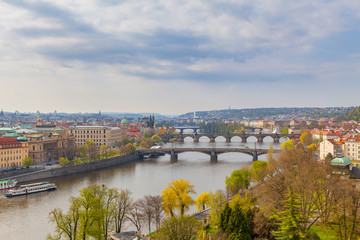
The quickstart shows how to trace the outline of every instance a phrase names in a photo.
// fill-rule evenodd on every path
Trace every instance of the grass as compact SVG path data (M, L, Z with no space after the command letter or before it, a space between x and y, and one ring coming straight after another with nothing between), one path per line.
M313 225L311 228L311 230L317 234L320 238L322 240L334 240L338 239L334 230L328 227L323 226L319 225Z

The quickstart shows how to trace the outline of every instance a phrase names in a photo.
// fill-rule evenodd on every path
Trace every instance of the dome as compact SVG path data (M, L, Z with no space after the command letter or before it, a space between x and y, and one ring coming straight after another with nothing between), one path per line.
M333 158L335 159L331 160L330 165L337 166L346 166L351 164L351 162L349 158L347 157L336 157L338 158Z
M129 124L129 120L125 117L126 118L122 119L121 124Z
M31 136L31 138L40 138L40 136L38 135L35 135Z
M25 137L19 137L18 136L17 141L26 141L29 140Z

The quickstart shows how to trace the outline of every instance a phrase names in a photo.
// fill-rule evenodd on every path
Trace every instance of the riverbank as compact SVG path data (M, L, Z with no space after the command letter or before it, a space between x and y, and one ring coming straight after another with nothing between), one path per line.
M74 165L69 165L48 169L41 170L33 172L17 175L12 176L6 179L16 179L18 183L21 183L41 180L46 179L50 179L63 176L81 173L102 169L137 161L138 157L134 154L125 154L127 155L116 156L112 158L92 161L90 162L79 163Z

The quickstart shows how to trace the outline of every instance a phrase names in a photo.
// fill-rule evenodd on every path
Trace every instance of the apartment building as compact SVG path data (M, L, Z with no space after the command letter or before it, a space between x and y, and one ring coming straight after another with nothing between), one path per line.
M107 146L111 147L115 146L117 142L119 142L126 137L126 130L118 127L98 126L75 126L68 129L68 134L73 134L75 137L75 142L78 146L85 145L87 140L91 140L99 147L103 145L107 145Z
M358 135L353 135L351 136L345 140L344 148L345 156L349 158L351 159L349 160L360 160L360 136Z
M21 166L25 158L28 157L28 143L26 138L21 137L15 138L7 137L3 137L1 138L0 139L0 168L5 168L10 167Z

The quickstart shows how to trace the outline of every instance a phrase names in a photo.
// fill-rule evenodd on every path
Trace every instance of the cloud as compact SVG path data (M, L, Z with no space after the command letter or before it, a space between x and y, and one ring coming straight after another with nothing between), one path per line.
M273 84L279 89L285 81L297 85L312 82L320 85L327 79L334 81L346 75L346 81L352 81L358 77L360 28L360 3L351 0L335 1L319 0L290 1L282 0L198 0L190 1L168 0L109 1L93 0L3 0L0 4L0 50L4 53L0 57L0 64L14 70L19 75L24 74L21 81L37 79L45 70L53 73L50 78L54 83L72 75L63 76L58 70L70 69L75 82L80 84L89 81L89 88L102 88L96 82L105 71L110 72L112 80L104 81L104 89L112 84L123 86L124 81L132 89L140 84L164 84L168 82L189 84L194 83L209 83L209 87L217 88L222 84L231 85L232 90L244 85L250 88L257 84ZM125 79L133 79L128 83Z

